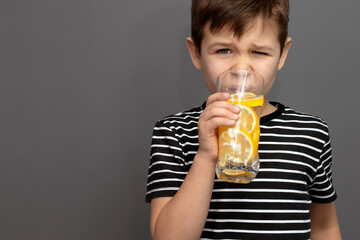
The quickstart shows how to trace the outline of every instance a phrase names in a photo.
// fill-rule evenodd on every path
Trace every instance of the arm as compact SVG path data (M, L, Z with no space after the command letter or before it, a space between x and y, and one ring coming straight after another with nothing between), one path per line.
M152 240L163 239L199 239L207 217L212 191L214 181L215 169L215 165L207 164L209 165L202 164L200 156L196 156L193 164L188 174L180 188L173 198L169 197L156 198L151 201L151 221L150 225Z
M185 179L180 188L174 197L166 197L156 198L151 201L151 216L150 227L152 239L156 240L167 239L184 239L188 240L195 239L199 239L206 221L210 204L214 181L215 173L215 168L218 156L218 151L216 129L220 126L233 126L237 119L239 110L235 110L233 104L225 101L230 96L219 93L211 95L208 99L207 106L200 116L198 124L199 136L199 148L192 165Z
M335 204L333 201L332 203L324 204L312 203L310 208L311 228L311 240L320 240L324 239L331 240L341 240L341 235L337 217L336 213Z

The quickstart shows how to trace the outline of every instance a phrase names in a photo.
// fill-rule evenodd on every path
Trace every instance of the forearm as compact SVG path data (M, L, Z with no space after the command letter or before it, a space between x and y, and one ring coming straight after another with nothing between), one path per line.
M312 203L310 210L311 222L311 240L322 240L324 239L329 240L341 240L341 236L340 229L336 213L335 204L334 202L326 204L322 204Z
M341 237L339 225L335 225L331 227L326 229L320 229L316 230L314 229L311 234L311 239L314 240L324 240L322 239L331 240L339 240L343 239Z
M203 229L208 214L214 181L215 171L215 165L203 160L199 154L197 154L194 159L193 164L190 170L176 195L164 206L156 220L155 226L153 230L153 239L157 240L166 239L184 239L188 240L195 239L199 239Z

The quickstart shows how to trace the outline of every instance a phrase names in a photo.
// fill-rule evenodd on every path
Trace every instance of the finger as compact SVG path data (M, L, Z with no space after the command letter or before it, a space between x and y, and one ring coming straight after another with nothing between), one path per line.
M204 127L206 127L208 129L215 129L221 126L228 126L230 127L235 125L236 121L231 119L220 117L215 117L211 119L204 123Z
M239 111L238 111L234 108L238 108L237 106L233 105L230 104L232 103L225 104L228 102L219 103L221 102L217 103L218 106L214 106L215 104L212 104L214 105L208 107L201 115L200 117L200 121L209 121L210 119L218 117L225 118L232 120L238 120L239 116Z
M207 106L211 104L216 101L225 101L229 99L230 98L230 94L225 92L218 92L216 93L215 93L209 96L207 100L206 106Z
M205 108L204 113L218 111L218 109L225 109L232 112L237 114L240 113L241 109L241 108L233 103L226 101L216 101L214 102Z

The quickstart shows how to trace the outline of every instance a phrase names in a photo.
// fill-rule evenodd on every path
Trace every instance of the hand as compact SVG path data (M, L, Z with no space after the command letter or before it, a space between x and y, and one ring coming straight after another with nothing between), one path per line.
M199 118L198 124L199 144L199 148L198 152L203 158L208 160L211 164L216 164L218 157L218 148L217 131L218 127L223 126L234 126L236 121L239 117L239 113L241 109L233 103L227 101L230 97L230 93L216 93L209 96L205 110L202 113Z

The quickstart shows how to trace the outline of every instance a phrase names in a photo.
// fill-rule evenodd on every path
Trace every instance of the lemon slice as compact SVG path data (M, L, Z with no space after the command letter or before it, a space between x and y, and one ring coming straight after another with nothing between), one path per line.
M262 106L264 103L264 96L262 95L257 95L253 93L249 92L244 92L246 93L236 93L231 95L229 101L237 105L241 105L251 107Z
M249 174L250 173L242 170L236 170L226 169L222 172L225 174L229 176L237 177L244 176Z
M244 106L240 106L241 110L239 114L239 118L234 127L224 126L219 127L219 137L222 133L222 132L226 131L230 129L235 129L240 131L240 129L241 129L247 132L251 135L255 134L257 131L261 131L259 129L259 120L258 116L255 111L251 108Z
M227 162L231 162L231 164L236 165L245 164L253 160L255 151L257 147L255 142L251 135L245 131L241 129L239 130L229 129L223 132L220 136L219 141L219 161L220 167L226 165Z
M236 124L236 128L245 130L246 131L251 135L258 129L259 129L259 119L255 111L251 108L245 106L241 106L241 110L239 114L239 119Z
M255 143L254 150L256 152L258 151L258 147L260 136L260 128L259 128L255 129L255 130L253 134L253 138Z

